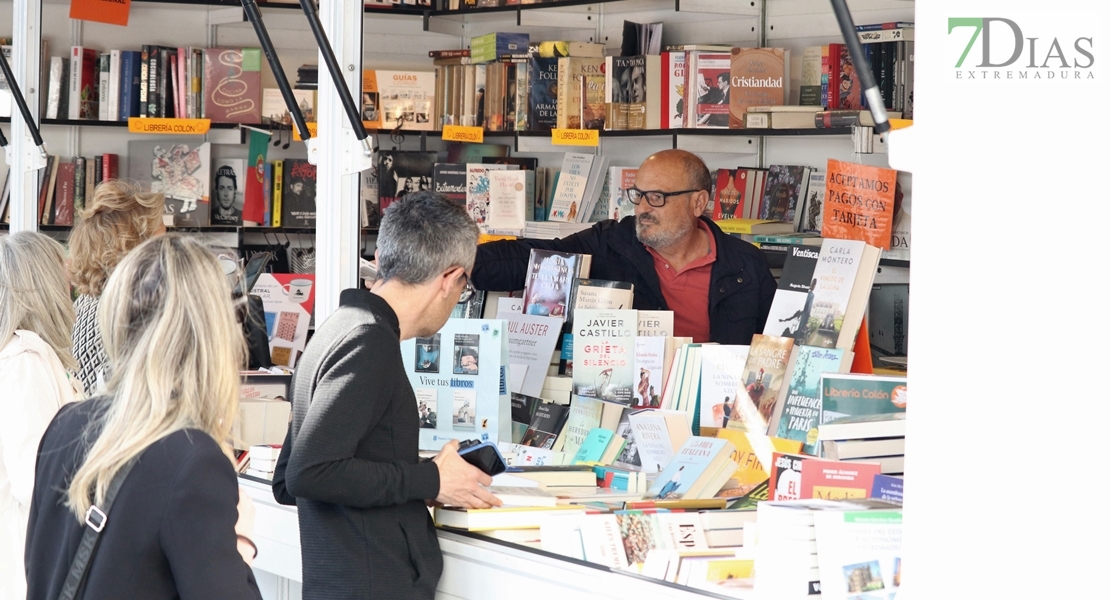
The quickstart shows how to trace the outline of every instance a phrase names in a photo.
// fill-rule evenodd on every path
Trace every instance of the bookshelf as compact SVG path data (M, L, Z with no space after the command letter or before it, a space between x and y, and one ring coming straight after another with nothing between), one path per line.
M826 0L571 0L555 5L522 5L464 11L411 8L379 9L351 0L324 0L320 16L341 64L348 66L345 83L354 91L362 68L432 70L428 49L466 48L471 37L497 31L528 31L535 38L598 42L611 49L619 46L623 22L664 22L663 44L692 43L777 46L791 49L794 89L803 47L835 41L840 35ZM236 0L134 0L128 28L67 21L68 2L57 0L0 1L0 20L30 34L24 40L45 36L51 56L74 44L99 48L130 47L146 42L169 45L258 46L254 33ZM700 153L711 169L796 164L823 168L828 157L887 167L886 153L855 154L849 130L683 130L603 131L596 151L610 156L614 165L636 166L649 155L664 148L684 148ZM357 266L350 261L377 233L357 227L357 184L343 166L344 138L336 93L323 84L319 93L320 145L334 149L320 159L318 175L322 192L340 200L321 212L316 229L212 227L200 231L245 243L268 243L274 236L285 237L297 245L314 245L319 251L317 319L325 318L341 290L356 283ZM644 590L637 597L716 597L654 582L455 533L441 535L446 561L456 561L444 584L459 598L491 597L489 583L500 562L511 562L518 574L556 569L572 594L612 590L610 597L630 597L629 590ZM126 157L127 141L136 137L120 122L45 120L43 134L50 152L68 156L113 152ZM263 551L256 566L265 597L299 597L299 539L287 524L258 532L257 540ZM304 17L295 3L259 2L265 20L291 82L300 64L321 62ZM486 132L490 142L512 145L515 154L536 157L541 166L559 166L563 152L579 148L551 145L549 134L538 132ZM856 23L914 20L914 3L897 0L862 0L851 3ZM386 130L373 131L378 147L408 150L444 150L438 132L404 131L404 141L392 142ZM230 148L243 142L236 125L214 124L204 140ZM13 142L12 154L24 155L29 151L20 126L2 118ZM881 268L896 280L908 279L909 260L885 259ZM32 208L36 199L34 178L22 177L21 206ZM270 148L271 158L304 158L305 146L295 141L288 150ZM264 508L271 517L296 520L294 508L274 506ZM463 557L475 552L490 566L473 573ZM260 512L269 488L252 482ZM21 66L13 63L17 75L39 68L26 59ZM900 177L907 203L913 194L908 175ZM274 80L264 66L263 87L274 87ZM67 228L41 227L53 235L65 236ZM17 155L16 166L29 161Z

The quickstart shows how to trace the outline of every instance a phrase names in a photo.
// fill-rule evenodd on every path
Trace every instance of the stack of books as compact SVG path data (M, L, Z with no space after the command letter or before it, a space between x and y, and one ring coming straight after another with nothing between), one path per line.
M822 455L827 458L849 462L866 462L879 463L883 474L900 474L904 472L905 422L905 413L891 413L835 419L819 426L818 434Z

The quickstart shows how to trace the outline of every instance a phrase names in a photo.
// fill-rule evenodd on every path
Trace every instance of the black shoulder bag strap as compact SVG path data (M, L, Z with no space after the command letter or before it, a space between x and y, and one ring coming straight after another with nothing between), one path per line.
M134 460L124 465L113 478L101 507L94 505L90 506L85 516L85 531L78 548L69 572L59 595L59 600L73 600L84 581L88 565L97 549L101 533L106 525L109 513L120 488L128 476L135 462Z

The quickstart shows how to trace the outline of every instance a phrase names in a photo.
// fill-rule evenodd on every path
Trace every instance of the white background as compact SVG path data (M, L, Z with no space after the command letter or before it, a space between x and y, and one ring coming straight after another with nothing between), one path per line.
M1098 117L1106 107L1108 38L1103 3L1090 0L1042 2L934 0L916 3L916 115L903 169L912 166L915 190L911 369L909 375L914 399L907 427L907 469L903 598L1105 598L1107 520L1101 495L1108 415L1103 342L1110 328L1104 315L1106 192L1098 182L1105 169L1106 119ZM997 17L1018 21L1029 35L1050 36L1093 36L1099 80L962 86L951 75L967 34L954 46L947 41L948 17ZM897 137L890 142L892 164L901 161ZM977 47L966 62L978 64Z

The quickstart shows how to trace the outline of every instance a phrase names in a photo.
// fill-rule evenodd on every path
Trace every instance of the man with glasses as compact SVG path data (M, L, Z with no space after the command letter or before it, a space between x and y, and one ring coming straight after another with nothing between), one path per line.
M376 252L378 275L370 290L354 289L342 291L339 308L319 326L300 360L292 384L293 419L274 473L274 497L280 502L297 504L300 529L304 599L405 598L432 600L442 569L442 557L426 501L470 508L488 508L501 502L481 486L493 480L458 456L458 442L450 442L431 461L419 461L418 445L421 414L400 355L400 340L433 337L446 322L457 302L464 301L473 293L467 273L472 267L479 233L466 211L435 192L417 191L392 204L382 219Z
M509 291L523 288L531 248L593 255L590 278L630 282L634 285L634 308L642 310L674 310L674 336L692 337L696 343L710 341L726 344L749 344L753 334L762 332L777 285L761 252L754 246L724 233L711 221L701 216L710 200L712 177L704 162L694 154L680 150L665 150L648 157L639 168L635 186L624 191L625 198L635 206L635 214L618 222L610 219L596 224L591 228L560 240L524 240L492 242L479 246L472 279L478 290Z

